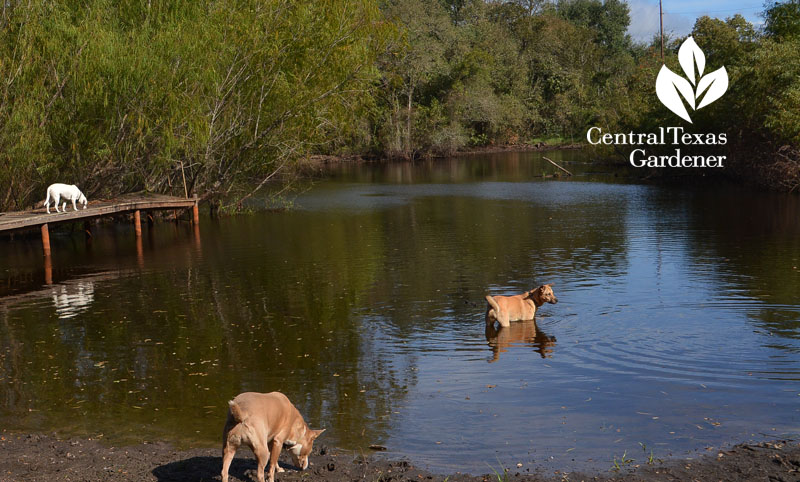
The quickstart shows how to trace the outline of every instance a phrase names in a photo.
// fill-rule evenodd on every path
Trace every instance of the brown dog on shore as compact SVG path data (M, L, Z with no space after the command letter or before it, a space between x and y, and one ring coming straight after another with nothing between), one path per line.
M278 459L282 447L289 449L295 465L302 471L308 467L308 457L312 449L314 440L325 430L311 430L304 421L302 416L285 395L279 392L264 393L246 392L236 396L233 400L229 401L229 409L223 435L223 455L222 482L227 482L229 467L238 447L242 444L249 446L257 458L257 482L265 482L264 475L266 463L270 461L269 481L274 482L275 470L282 471L278 466Z
M493 324L495 320L503 327L509 326L511 321L530 320L534 319L535 313L537 308L546 302L553 304L558 302L550 284L545 284L537 288L518 295L508 296L485 296L488 303L486 314L486 324Z

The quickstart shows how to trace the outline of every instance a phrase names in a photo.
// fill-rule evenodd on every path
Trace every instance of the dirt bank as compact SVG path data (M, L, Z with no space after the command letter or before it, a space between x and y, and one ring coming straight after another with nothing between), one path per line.
M219 449L197 449L180 451L165 443L149 443L125 447L109 446L96 440L76 438L62 439L50 435L1 433L0 438L0 482L38 481L160 481L218 481L221 462ZM505 480L512 481L636 481L640 480L667 481L677 480L728 481L800 481L800 444L796 441L779 441L770 443L744 444L694 460L673 460L659 464L634 468L617 473L611 472L599 474L519 473L512 469ZM288 470L275 478L280 481L418 481L498 481L498 475L474 476L453 473L448 477L432 474L405 461L388 461L355 455L351 452L333 450L321 445L316 447L309 469L304 472L292 471L288 457L282 454L281 463ZM255 461L249 450L241 450L231 466L231 481L255 481Z

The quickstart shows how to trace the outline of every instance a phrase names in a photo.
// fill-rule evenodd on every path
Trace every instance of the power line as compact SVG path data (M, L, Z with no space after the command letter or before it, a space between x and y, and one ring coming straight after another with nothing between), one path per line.
M714 11L707 10L695 11L673 12L666 12L673 14L689 14L712 13L736 12L744 10L752 10L763 9L763 7L746 7L744 8L731 9L719 10L712 10Z

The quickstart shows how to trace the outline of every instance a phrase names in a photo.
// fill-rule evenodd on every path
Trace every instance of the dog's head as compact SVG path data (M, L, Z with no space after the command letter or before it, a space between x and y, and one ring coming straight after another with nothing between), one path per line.
M301 470L305 470L308 466L308 458L313 448L313 443L315 439L325 431L325 429L320 430L307 430L305 435L301 440L295 441L287 441L284 445L289 451L292 457L294 464Z
M539 307L545 303L556 304L558 300L553 291L551 284L545 284L529 292L529 297L533 299L535 304Z
M76 185L72 185L72 187L76 190L79 195L78 200L77 198L77 203L82 204L83 204L85 210L88 202L86 197L82 192Z

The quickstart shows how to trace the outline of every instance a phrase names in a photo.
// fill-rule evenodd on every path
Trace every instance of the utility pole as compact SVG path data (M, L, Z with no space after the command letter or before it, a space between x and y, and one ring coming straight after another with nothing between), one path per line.
M662 65L664 62L664 47L663 24L663 17L662 0L659 0L660 22L660 29L661 49L661 53Z

